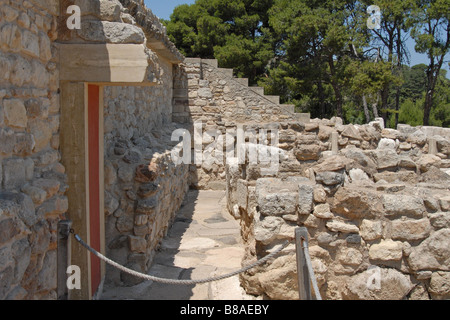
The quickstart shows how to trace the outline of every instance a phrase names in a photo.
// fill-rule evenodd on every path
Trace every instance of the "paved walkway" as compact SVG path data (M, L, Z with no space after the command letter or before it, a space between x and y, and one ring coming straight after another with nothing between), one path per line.
M148 273L154 276L175 279L198 279L225 274L240 268L244 250L241 240L239 224L225 211L225 191L190 191L176 217L175 221L166 238L162 241L160 250L156 254L152 267ZM254 299L246 294L239 284L238 275L230 278L210 283L200 284L193 286L179 286L162 284L150 281L146 281L133 287L118 287L105 289L101 299L106 300L123 300L127 299L140 300L243 300Z

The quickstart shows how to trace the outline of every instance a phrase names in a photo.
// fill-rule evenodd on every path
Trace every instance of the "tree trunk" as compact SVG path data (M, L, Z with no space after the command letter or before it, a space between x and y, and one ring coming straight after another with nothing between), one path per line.
M336 100L336 111L337 117L343 118L343 112L342 108L343 102L341 91L341 89L338 83L336 82L335 77L336 71L335 73L335 68L332 54L329 54L328 61L330 69L331 75L331 84L333 88L335 94Z
M362 97L364 112L366 120L366 123L369 123L371 121L370 116L369 110L368 109L367 100L365 95L364 93Z
M429 126L429 121L431 110L432 104L433 90L429 89L431 90L427 90L424 108L423 126Z
M377 94L376 100L373 104L372 102L372 109L374 117L374 118L378 118L379 116L378 111L378 107L379 95Z

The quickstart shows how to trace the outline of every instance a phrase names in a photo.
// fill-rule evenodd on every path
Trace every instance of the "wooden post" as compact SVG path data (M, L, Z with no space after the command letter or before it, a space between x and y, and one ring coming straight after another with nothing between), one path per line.
M311 289L309 274L307 265L305 257L302 246L303 246L303 241L308 241L308 233L306 227L300 227L295 229L296 247L297 269L298 280L298 284L299 296L300 300L312 300Z
M67 274L66 272L71 260L71 242L70 231L73 223L69 220L59 220L57 227L57 300L68 300L68 295L69 291L66 284L67 280Z

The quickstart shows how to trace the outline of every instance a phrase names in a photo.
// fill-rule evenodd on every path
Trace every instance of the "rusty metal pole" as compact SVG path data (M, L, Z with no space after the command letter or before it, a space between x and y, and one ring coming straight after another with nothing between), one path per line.
M298 280L299 300L312 300L310 280L308 269L305 256L303 250L302 245L303 247L303 241L308 241L308 233L306 227L299 227L295 229L296 247L297 269Z
M69 300L69 291L66 283L67 281L67 269L70 264L71 258L71 241L70 232L72 225L72 221L68 220L59 220L57 228L57 300Z

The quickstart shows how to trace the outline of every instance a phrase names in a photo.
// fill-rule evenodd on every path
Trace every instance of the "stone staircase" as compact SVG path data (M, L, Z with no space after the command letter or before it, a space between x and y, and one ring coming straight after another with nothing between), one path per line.
M264 88L256 86L249 86L249 80L246 78L240 78L234 77L234 73L233 69L227 68L219 68L217 59L186 58L185 59L184 63L191 64L200 64L202 69L207 68L214 68L218 72L222 74L224 79L233 81L240 86L239 90L247 91L254 93L268 102L274 105L282 110L283 114L287 115L294 120L299 122L306 123L310 122L310 113L295 113L295 105L289 104L280 104L280 96L269 95L265 95Z

